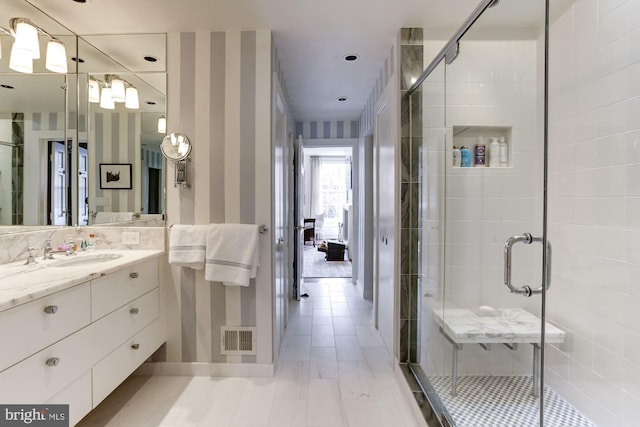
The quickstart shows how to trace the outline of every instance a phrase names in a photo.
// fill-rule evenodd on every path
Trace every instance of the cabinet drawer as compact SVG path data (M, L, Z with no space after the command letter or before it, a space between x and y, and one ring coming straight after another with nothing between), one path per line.
M110 314L100 319L92 325L94 332L93 337L94 363L102 359L153 321L159 317L159 294L158 287L118 309Z
M90 291L89 282L33 301L4 311L0 312L0 336L3 342L3 348L0 352L0 372L57 341L84 327L91 322L90 303Z
M45 402L91 368L91 350L87 344L90 340L91 334L91 326L89 326L46 348L4 371L0 373L0 402L9 404L40 403ZM50 366L54 359L58 361L57 365Z
M96 279L91 282L92 297L91 304L91 312L92 320L94 321L119 308L154 288L158 286L158 258L150 260L134 265L120 271Z
M57 404L69 404L69 426L74 426L85 416L92 410L91 383L91 370L88 370L79 378L74 381L69 385L44 403Z
M95 365L92 372L93 382L93 404L94 408L151 355L163 342L162 331L159 318L149 325L132 338L128 340L114 351Z

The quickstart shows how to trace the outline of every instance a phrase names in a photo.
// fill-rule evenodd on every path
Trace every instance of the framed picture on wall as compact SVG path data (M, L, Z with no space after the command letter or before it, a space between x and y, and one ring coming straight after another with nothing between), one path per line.
M99 163L100 181L100 189L132 189L132 164L128 163L117 164L115 163Z

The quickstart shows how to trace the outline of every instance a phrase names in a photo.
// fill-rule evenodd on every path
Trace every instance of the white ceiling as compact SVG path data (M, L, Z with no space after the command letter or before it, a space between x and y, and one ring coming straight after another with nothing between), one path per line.
M438 33L451 35L478 4L479 0L337 0L314 1L310 0L90 0L85 5L71 0L28 0L34 5L79 35L147 33L161 33L179 31L270 29L273 33L284 75L293 115L296 120L350 120L358 118L373 87L379 72L400 28L414 26L432 29ZM540 0L501 0L500 9L505 4L515 5L502 11L512 26L530 25L532 6L544 3ZM343 55L357 53L360 60L350 63L344 62ZM349 101L341 103L335 101L338 96L347 96ZM25 0L9 0L20 3Z

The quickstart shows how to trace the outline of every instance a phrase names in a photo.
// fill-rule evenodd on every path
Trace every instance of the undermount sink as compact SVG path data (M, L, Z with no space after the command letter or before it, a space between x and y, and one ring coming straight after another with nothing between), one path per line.
M48 264L52 267L60 267L79 266L88 265L106 262L121 258L122 254L94 254L90 255L69 256L69 258L61 259Z

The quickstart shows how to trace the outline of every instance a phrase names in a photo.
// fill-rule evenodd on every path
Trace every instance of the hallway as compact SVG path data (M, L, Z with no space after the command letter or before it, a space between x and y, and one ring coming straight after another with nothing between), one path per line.
M410 401L400 388L389 361L389 356L373 323L372 305L360 297L349 279L307 279L302 288L310 297L291 303L290 323L283 341L278 367L273 378L150 377L132 376L111 395L79 425L83 427L94 426L143 426L288 427L409 427L426 425L416 420Z

